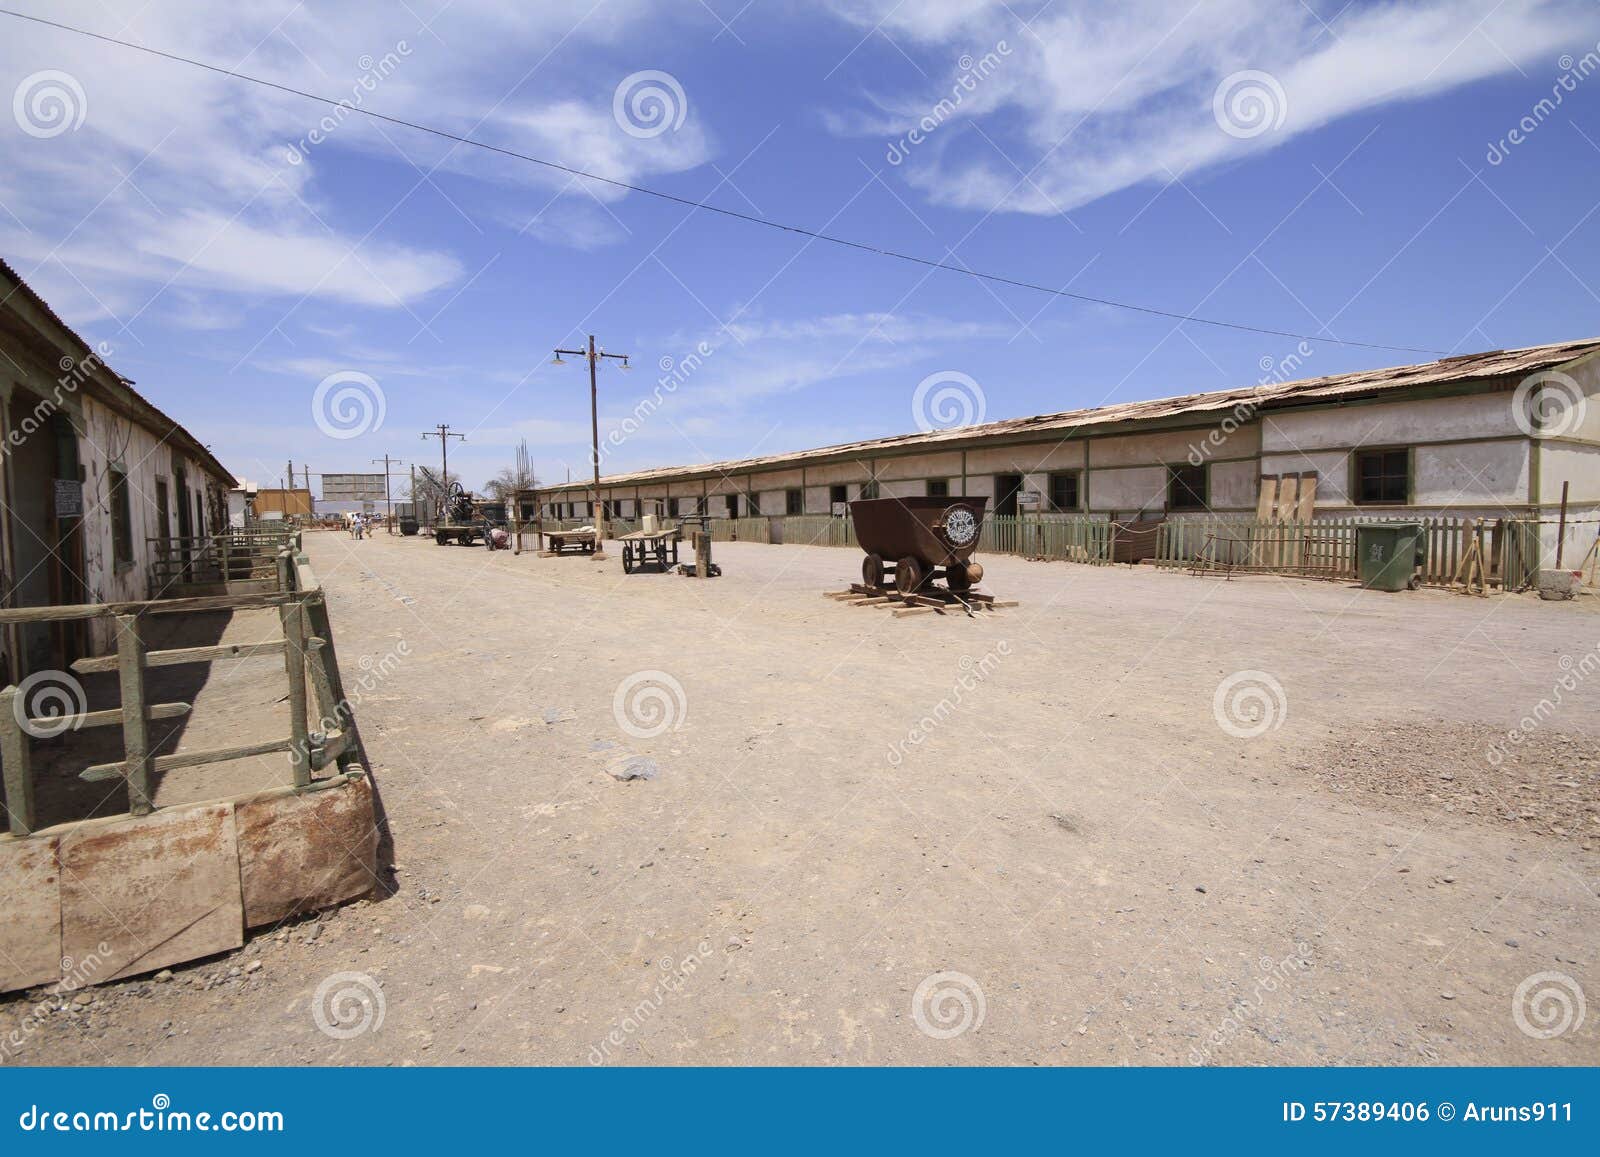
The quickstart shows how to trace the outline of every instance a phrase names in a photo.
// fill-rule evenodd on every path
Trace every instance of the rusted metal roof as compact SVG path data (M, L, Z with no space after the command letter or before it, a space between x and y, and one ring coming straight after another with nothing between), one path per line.
M1399 389L1521 377L1560 366L1600 351L1600 337L1510 350L1498 350L1452 357L1426 363L1075 410L948 429L891 436L763 457L656 468L602 477L601 488L646 484L687 476L743 474L910 449L933 451L992 440L1009 440L1020 436L1063 432L1165 418L1191 413L1230 411L1238 407L1267 410L1374 395ZM539 488L543 491L584 491L593 484L576 481Z

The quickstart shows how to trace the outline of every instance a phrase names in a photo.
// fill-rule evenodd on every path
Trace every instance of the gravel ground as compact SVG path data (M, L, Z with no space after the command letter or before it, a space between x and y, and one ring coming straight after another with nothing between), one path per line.
M361 543L331 533L306 539L327 590L347 685L365 679L357 714L393 837L391 893L257 936L240 953L77 995L25 994L0 1005L0 1021L22 1026L16 1063L1488 1064L1592 1064L1600 1026L1576 1015L1576 992L1600 993L1600 823L1596 801L1600 621L1591 599L1565 604L1420 592L1392 595L1295 580L1191 576L988 558L988 588L1023 605L982 618L891 615L822 599L855 576L853 551L719 543L723 579L621 574L620 560L521 557L383 536Z

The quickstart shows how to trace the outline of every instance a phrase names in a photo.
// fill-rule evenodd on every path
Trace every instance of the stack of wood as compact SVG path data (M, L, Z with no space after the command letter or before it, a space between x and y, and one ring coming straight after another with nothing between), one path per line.
M911 594L903 594L891 587L876 587L855 583L847 590L825 592L824 597L853 606L871 606L891 609L895 618L924 614L945 614L951 610L960 610L973 618L978 611L988 612L1019 606L1018 602L997 600L991 595L972 592L957 595L942 587L930 586Z

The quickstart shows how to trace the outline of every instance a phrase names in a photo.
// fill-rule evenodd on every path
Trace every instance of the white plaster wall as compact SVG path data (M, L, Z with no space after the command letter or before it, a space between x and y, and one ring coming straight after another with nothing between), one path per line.
M1265 451L1289 451L1367 445L1410 444L1443 440L1521 435L1510 410L1511 391L1498 391L1488 394L1359 405L1312 410L1290 410L1262 415L1262 446Z
M806 479L809 485L814 486L842 483L859 483L867 480L870 476L868 462L864 460L851 461L806 467Z
M1092 511L1116 511L1128 514L1142 510L1154 514L1162 512L1165 506L1167 471L1164 466L1107 469L1094 468L1090 471L1089 498ZM1099 447L1097 443L1095 451L1097 461Z
M902 479L920 479L944 477L959 479L961 474L961 454L957 452L944 452L933 454L923 454L892 458L882 458L878 460L878 475L881 480Z
M1256 460L1240 462L1212 462L1209 468L1209 501L1212 508L1219 510L1243 510L1254 511L1259 494L1261 472Z
M1213 427L1207 426L1202 428L1109 437L1096 437L1090 452L1090 461L1095 469L1108 466L1181 463L1188 460L1192 449L1202 444ZM1255 454L1259 445L1259 429L1253 424L1239 428L1230 435L1224 448L1216 450L1210 457L1239 457ZM1229 412L1218 412L1217 421L1221 421Z
M1593 356L1577 364L1566 371L1582 388L1584 397L1578 419L1567 432L1567 436L1600 443L1600 357Z
M1437 446L1417 445L1413 453L1413 495L1415 504L1441 506L1495 504L1522 506L1527 502L1529 474L1529 447L1526 441L1455 444Z
M1540 445L1540 502L1545 505L1560 504L1562 481L1570 482L1569 503L1600 503L1600 445L1591 446L1562 442L1542 441Z

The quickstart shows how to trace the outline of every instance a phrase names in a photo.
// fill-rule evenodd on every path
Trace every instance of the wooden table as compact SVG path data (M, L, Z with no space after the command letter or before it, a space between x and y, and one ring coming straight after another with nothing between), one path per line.
M623 545L623 565L625 573L631 573L636 569L653 566L663 573L678 562L679 529L673 528L654 532L636 531L619 537L618 541Z
M593 554L596 549L596 531L589 529L585 530L545 531L548 542L548 554L565 554L570 553Z

